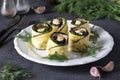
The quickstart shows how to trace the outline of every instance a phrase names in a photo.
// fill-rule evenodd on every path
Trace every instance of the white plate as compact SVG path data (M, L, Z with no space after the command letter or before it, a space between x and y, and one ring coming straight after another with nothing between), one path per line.
M97 42L99 44L102 46L102 50L96 52L93 58L93 56L80 57L69 60L62 62L57 61L53 60L51 60L41 57L47 52L44 50L37 50L33 48L34 47L29 44L25 42L20 39L16 38L14 40L14 46L18 53L25 58L34 62L36 62L42 64L54 66L70 66L81 65L93 62L98 60L104 57L109 54L110 51L112 50L114 43L112 36L106 31L100 27L99 26L95 26L94 29L95 31L96 29L99 35L99 38ZM31 29L32 25L22 30L19 34L24 34L25 30L26 31L31 33ZM67 23L68 21L68 26L70 26L70 22L72 21L68 20ZM94 25L92 24L90 24L90 27Z

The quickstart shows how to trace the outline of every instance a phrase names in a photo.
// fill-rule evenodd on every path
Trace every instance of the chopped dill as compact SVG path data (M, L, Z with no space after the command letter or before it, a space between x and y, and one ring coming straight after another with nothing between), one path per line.
M87 50L85 50L87 51L83 53L83 56L94 56L96 52L96 51L100 51L102 47L101 46L91 45L93 46L88 46Z
M51 60L56 60L60 62L63 62L69 59L63 54L60 55L56 53L55 54L51 54L44 58L47 58Z
M20 34L17 34L15 37L19 38L26 42L29 42L31 39L31 34L28 32L26 30L24 35Z
M0 72L0 76L2 80L22 80L22 78L28 77L32 77L32 74L29 72L23 69L18 66L16 66L11 64L7 64L3 66Z
M91 33L94 34L90 36L90 41L93 41L91 42L96 43L99 37L99 35L96 30L92 30L94 29L94 25L91 30Z

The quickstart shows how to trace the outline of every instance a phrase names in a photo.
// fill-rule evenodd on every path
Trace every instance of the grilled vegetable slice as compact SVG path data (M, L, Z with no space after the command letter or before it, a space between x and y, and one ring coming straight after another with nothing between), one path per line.
M68 35L64 33L59 32L55 32L50 36L47 46L46 50L47 48L47 53L48 57L50 55L56 54L59 55L63 55L67 54L68 42Z
M36 24L32 26L32 40L31 40L34 47L38 49L46 49L46 45L50 36L52 33L52 27L47 23L41 23L43 22Z
M53 19L50 23L53 29L53 32L57 32L68 33L68 29L67 20L64 18L57 18Z
M87 29L89 33L91 33L90 30L89 25L89 21L86 20L82 18L76 18L72 20L71 25L73 27L83 27Z
M89 33L86 28L80 27L73 27L75 28L71 28L71 30L69 32L69 50L71 51L75 51L84 52L87 48L87 47L89 40Z

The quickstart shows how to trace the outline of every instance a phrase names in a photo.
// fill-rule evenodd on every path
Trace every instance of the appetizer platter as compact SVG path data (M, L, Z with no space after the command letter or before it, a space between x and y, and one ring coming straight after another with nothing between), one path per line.
M76 18L72 20L67 20L64 18L58 17L60 18L56 18L50 21L45 22L41 22L36 24L31 25L24 29L18 34L17 35L14 40L14 44L15 48L20 55L27 59L38 63L54 66L70 66L81 65L93 62L98 60L106 56L112 50L114 43L112 36L106 31L100 27L93 24L90 24L89 21L86 20L81 18Z

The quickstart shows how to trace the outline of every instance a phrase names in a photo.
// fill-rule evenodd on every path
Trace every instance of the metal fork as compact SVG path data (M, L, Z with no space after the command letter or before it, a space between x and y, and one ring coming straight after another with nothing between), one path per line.
M0 37L0 46L1 46L6 42L7 42L8 39L10 35L14 33L15 34L17 34L19 31L28 26L29 22L30 16L26 17L28 16L23 16L23 17L18 25L7 32L5 34L1 39ZM11 37L10 36L10 38L11 38Z

